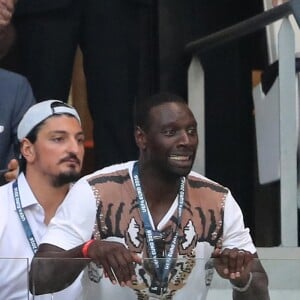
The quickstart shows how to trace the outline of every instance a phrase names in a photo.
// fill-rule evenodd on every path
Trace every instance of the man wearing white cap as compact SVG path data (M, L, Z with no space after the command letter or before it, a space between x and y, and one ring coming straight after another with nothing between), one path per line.
M33 299L28 291L28 266L51 219L67 193L72 182L79 178L84 154L84 137L78 113L74 108L58 100L47 100L32 106L25 114L19 124L17 133L22 157L20 166L21 172L16 180L0 187L0 268L1 272L0 289L0 299L13 299L18 300ZM58 293L33 298L36 299L45 299L64 300L75 299L80 293L80 287L79 282L75 282L72 286Z

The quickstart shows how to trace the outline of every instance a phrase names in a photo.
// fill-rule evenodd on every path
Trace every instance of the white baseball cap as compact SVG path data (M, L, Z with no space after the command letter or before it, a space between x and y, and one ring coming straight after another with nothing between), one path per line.
M35 127L48 118L54 115L67 114L74 116L79 122L81 124L80 118L75 108L59 100L45 100L34 105L30 107L24 115L20 122L18 126L17 133L18 141L22 141Z

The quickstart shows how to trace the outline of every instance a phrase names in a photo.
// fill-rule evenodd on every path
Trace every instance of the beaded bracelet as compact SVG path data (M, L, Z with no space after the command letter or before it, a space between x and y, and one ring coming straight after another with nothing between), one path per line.
M249 277L248 281L245 286L241 287L235 286L235 285L231 283L232 288L236 291L241 292L243 292L247 291L250 286L251 283L253 278L252 272L249 273Z

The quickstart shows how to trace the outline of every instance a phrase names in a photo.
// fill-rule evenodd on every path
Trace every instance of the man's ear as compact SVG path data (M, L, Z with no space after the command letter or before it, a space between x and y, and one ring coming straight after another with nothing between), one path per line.
M26 138L21 142L20 147L20 151L22 155L26 160L28 162L32 162L34 160L35 156L35 152L34 145Z
M145 150L146 148L146 143L147 141L145 132L138 126L136 126L135 129L135 140L137 145L140 150Z

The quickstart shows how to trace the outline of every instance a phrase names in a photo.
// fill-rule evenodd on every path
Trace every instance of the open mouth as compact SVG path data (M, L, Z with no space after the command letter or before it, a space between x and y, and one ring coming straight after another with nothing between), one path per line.
M192 156L193 155L173 155L175 154L171 155L168 157L172 160L179 161L187 161L191 160Z

